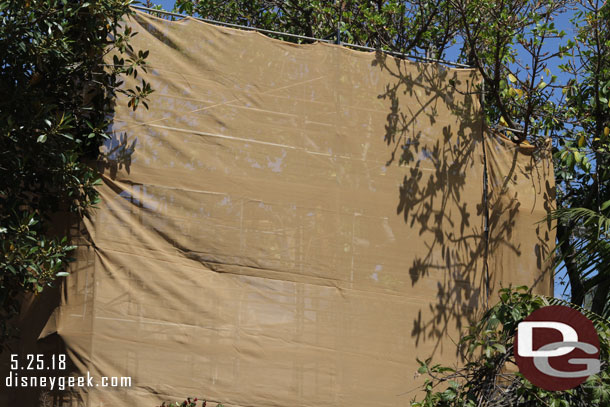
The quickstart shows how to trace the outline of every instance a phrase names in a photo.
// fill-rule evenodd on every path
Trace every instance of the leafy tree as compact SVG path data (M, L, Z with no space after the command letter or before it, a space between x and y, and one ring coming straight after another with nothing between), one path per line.
M562 90L561 122L563 126L556 144L556 177L558 188L558 210L555 216L558 220L559 261L567 273L571 289L571 302L581 305L589 298L587 304L593 311L610 316L610 244L608 235L610 223L610 168L610 79L610 5L594 0L583 1L573 20L576 34L570 45L570 58L561 67L570 78Z
M121 20L133 12L129 7L132 0L0 0L0 147L0 308L2 315L0 330L0 346L10 333L8 320L18 312L22 295L26 292L40 292L57 277L67 274L64 270L70 251L74 249L62 230L52 230L50 219L54 214L65 213L81 214L98 201L94 186L100 182L96 172L86 161L97 158L100 144L108 137L105 133L112 115L114 95L118 92L126 94L133 109L152 91L148 83L144 82L134 90L121 88L120 76L128 75L137 76L138 69L144 69L146 52L133 50L128 41L135 34L120 25ZM114 63L108 64L106 56L110 53L115 54Z
M500 291L500 302L486 312L481 320L471 328L469 333L460 340L459 345L465 356L467 361L463 367L455 369L437 364L430 366L430 360L420 362L419 373L429 375L424 385L424 397L420 400L415 400L410 404L414 407L494 407L505 406L524 407L528 406L565 407L598 407L610 405L610 370L608 366L608 358L610 350L610 322L591 312L581 309L593 322L598 332L600 343L601 373L592 376L583 384L573 389L564 391L547 391L533 385L519 373L515 362L513 344L517 324L535 310L547 305L572 305L556 299L530 295L526 287L519 287L514 290L504 289Z
M448 0L421 0L411 1L389 0L370 1L354 0L333 1L275 0L209 0L205 1L177 0L175 7L177 11L217 20L324 39L336 39L339 30L341 41L359 45L377 47L404 53L442 55L445 49L454 42L456 16Z

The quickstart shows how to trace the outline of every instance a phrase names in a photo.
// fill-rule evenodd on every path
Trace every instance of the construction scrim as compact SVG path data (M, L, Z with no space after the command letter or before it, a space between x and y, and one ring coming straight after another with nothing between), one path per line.
M62 290L62 301L39 337L57 332L79 374L132 377L131 388L78 389L79 405L154 407L163 401L195 396L230 406L404 406L413 398L424 378L418 375L416 357L451 365L460 361L455 343L503 286L527 284L540 293L551 294L552 279L547 265L555 238L551 225L543 220L554 204L552 167L548 152L521 148L494 135L484 135L476 71L406 61L378 53L365 53L330 44L294 45L255 33L212 26L193 19L172 22L139 13L129 23L137 33L132 42L135 49L150 50L148 74L140 72L155 90L147 108L132 111L120 97L110 140L103 149L101 203L82 224L77 258ZM489 237L484 233L487 214L489 219Z

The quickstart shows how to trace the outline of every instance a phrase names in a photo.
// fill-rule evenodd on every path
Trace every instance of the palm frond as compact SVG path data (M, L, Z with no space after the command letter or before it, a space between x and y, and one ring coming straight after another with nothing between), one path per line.
M558 209L551 214L551 219L557 220L565 225L574 225L569 237L572 251L568 253L563 253L555 258L555 268L558 273L565 268L565 262L568 256L571 263L577 267L584 287L587 294L592 295L602 286L607 286L610 275L610 217L602 211L597 211L587 208L578 207ZM606 295L606 305L603 313L605 317L610 317L610 296Z

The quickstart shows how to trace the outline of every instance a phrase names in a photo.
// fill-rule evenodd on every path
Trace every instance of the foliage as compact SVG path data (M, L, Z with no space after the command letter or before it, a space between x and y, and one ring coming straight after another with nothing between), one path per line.
M441 55L447 46L454 43L453 33L455 17L448 0L379 1L345 0L341 1L267 0L210 0L206 1L176 0L176 11L208 18L312 37L336 40L338 30L342 42L388 49L398 52Z
M600 373L591 377L583 384L573 389L565 391L547 391L533 385L517 371L513 348L513 340L518 323L538 308L553 304L557 305L560 301L531 294L525 286L514 289L500 289L500 302L486 312L482 318L459 343L467 361L463 367L455 369L436 364L430 366L430 360L420 361L419 373L429 375L424 384L424 397L420 400L412 400L412 407L478 407L513 406L584 407L606 406L610 404L610 367L607 362L610 351L610 321L586 311L587 316L593 321L599 334L602 364Z
M570 58L560 68L570 77L562 91L562 131L556 140L555 157L558 211L556 215L558 226L559 255L557 261L559 268L566 271L571 291L571 302L581 305L586 303L594 312L609 314L608 305L610 301L610 274L608 228L608 208L610 201L610 103L610 4L603 4L598 0L582 1L582 8L574 15L573 26L577 28L575 38L570 44Z
M562 225L579 225L578 238L571 242L570 248L566 252L570 255L558 258L569 263L573 267L577 264L577 271L571 270L569 277L576 280L573 284L574 288L579 286L581 291L573 290L572 296L582 295L582 300L577 301L584 302L586 306L608 318L610 314L610 301L608 301L608 279L610 275L610 243L609 239L610 227L610 214L608 210L610 201L606 201L598 211L586 208L578 207L557 210L553 215ZM589 301L583 296L587 293L591 293Z
M152 91L148 83L144 82L134 90L121 88L120 76L129 75L136 77L139 69L144 69L147 52L135 51L129 44L129 39L136 34L121 26L120 19L131 14L131 0L0 0L0 135L0 309L3 317L0 346L10 332L6 321L18 311L20 298L24 292L39 292L57 277L66 274L64 268L73 247L61 230L51 230L49 218L56 213L83 213L98 201L94 186L100 182L95 170L85 162L89 159L95 159L112 115L114 97L117 92L126 93L134 110ZM114 63L106 64L105 56L112 52L115 56Z
M197 403L198 399L197 398L191 399L192 398L187 398L186 400L180 403L177 402L173 403L166 404L164 401L160 407L197 407ZM207 407L207 401L203 400L201 403L201 407ZM219 403L215 406L218 407L223 407L223 404Z

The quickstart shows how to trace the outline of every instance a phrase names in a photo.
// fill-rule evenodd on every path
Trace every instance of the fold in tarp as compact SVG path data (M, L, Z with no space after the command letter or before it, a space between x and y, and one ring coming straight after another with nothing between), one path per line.
M230 406L407 406L423 382L416 358L452 365L461 361L455 344L501 286L528 284L538 293L550 294L552 280L547 264L555 233L543 220L553 204L553 174L548 151L525 151L495 136L484 136L476 71L401 60L378 53L365 53L327 44L297 45L268 38L261 34L217 27L191 19L171 22L140 13L127 22L138 34L131 40L135 49L150 50L148 74L142 74L155 90L146 109L131 110L119 98L110 141L103 148L101 202L83 222L76 260L64 285L62 300L43 336L55 328L79 374L132 377L132 387L76 390L77 406L152 406L193 395ZM484 148L489 175L485 200ZM489 239L485 238L485 217L489 210Z

